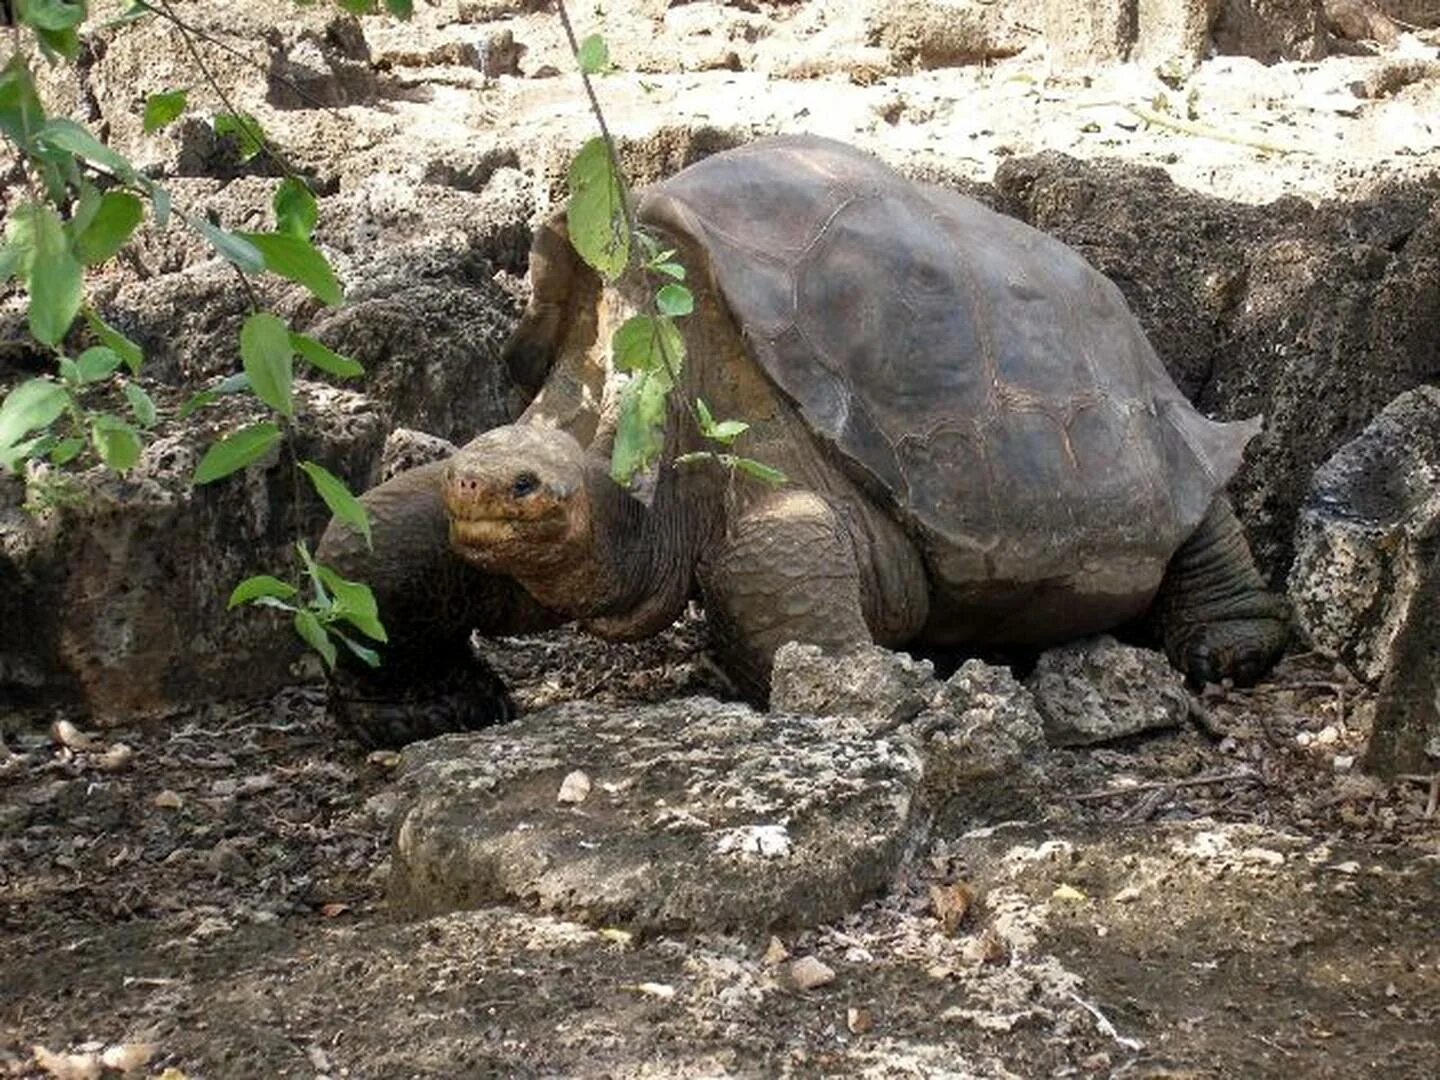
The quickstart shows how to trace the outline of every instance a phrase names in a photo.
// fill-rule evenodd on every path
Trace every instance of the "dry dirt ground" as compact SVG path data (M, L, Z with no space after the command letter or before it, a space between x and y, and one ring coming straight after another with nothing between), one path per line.
M1384 788L1347 767L1366 728L1367 697L1316 660L1297 657L1261 690L1210 694L1194 729L1102 750L1052 752L1043 797L1008 805L1002 792L942 815L906 877L849 919L811 931L649 938L499 908L398 925L384 912L386 760L370 758L327 724L318 692L301 688L244 708L208 707L168 718L165 730L55 731L11 738L0 785L0 1071L35 1076L34 1046L84 1057L148 1043L151 1076L171 1067L186 1076L710 1076L723 1075L1319 1077L1431 1075L1440 1048L1440 827L1433 786L1416 780ZM528 706L584 697L599 706L717 690L691 624L643 646L609 647L568 633L486 646ZM803 989L787 977L779 951L816 958L836 973L832 982Z
M815 930L642 940L522 911L488 910L399 925L384 912L386 767L328 726L317 690L301 687L246 706L207 706L104 732L49 727L62 716L6 717L0 757L0 1075L87 1075L105 1051L131 1053L145 1075L250 1077L871 1075L878 1076L1416 1077L1434 1075L1440 1058L1440 797L1428 777L1378 785L1355 771L1371 701L1324 662L1298 656L1257 691L1211 694L1196 727L1114 748L1051 753L1044 799L992 797L942 815L906 877L848 920ZM887 74L842 4L683 4L657 24L658 5L575 6L582 31L603 24L623 73L601 79L601 91L622 136L678 123L835 134L950 173L988 180L999 157L1046 148L1160 164L1183 184L1242 201L1355 193L1383 175L1434 170L1440 155L1440 80L1424 77L1366 97L1353 91L1426 43L1410 34L1394 54L1269 67L1227 57L1208 61L1181 92L1138 67L1061 77L1038 55L973 67ZM419 31L378 26L366 35L395 92L383 108L287 115L244 101L304 161L348 131L354 174L395 164L398 148L418 164L496 134L549 146L590 123L571 79L495 79L440 61L447 41L483 42L494 26L447 3L419 10ZM717 689L689 624L646 646L609 647L565 634L485 646L523 704L638 701ZM527 48L523 70L564 64L558 26L521 5L491 4ZM685 70L707 41L737 52L743 70ZM821 960L834 980L797 986L781 954ZM1184 120L1193 130L1143 120L1142 113Z

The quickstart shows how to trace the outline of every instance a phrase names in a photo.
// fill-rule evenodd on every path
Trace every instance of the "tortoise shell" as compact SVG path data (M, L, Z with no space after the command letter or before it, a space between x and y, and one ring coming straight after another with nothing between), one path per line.
M687 236L709 255L708 271L745 338L749 351L813 430L917 535L933 576L948 582L1070 581L1068 596L1153 591L1170 557L1236 470L1259 421L1216 423L1197 413L1173 383L1115 285L1059 241L952 191L913 183L864 151L812 135L763 139L708 158L650 189L640 203L640 220Z

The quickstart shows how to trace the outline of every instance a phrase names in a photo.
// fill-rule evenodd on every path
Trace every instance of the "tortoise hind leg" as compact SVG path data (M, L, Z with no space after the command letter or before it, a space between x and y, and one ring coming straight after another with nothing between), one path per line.
M499 679L473 655L469 642L471 630L521 633L535 622L533 605L510 580L483 574L449 552L447 521L438 483L445 462L437 462L404 472L364 494L361 499L371 517L373 549L358 533L333 520L320 542L318 557L344 577L370 585L390 641L376 646L381 666L371 670L342 648L330 682L328 708L337 723L368 747L391 747L453 731L474 729L508 719L514 710Z
M1237 686L1251 685L1267 673L1282 653L1290 635L1289 609L1284 599L1268 590L1255 565L1244 532L1226 496L1218 496L1198 528L1172 558L1153 605L1169 660L1194 686L1229 679Z

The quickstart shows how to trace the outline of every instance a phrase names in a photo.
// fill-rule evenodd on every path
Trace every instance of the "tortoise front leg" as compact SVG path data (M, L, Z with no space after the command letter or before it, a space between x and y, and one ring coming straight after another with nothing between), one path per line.
M1245 534L1226 496L1218 496L1198 528L1173 556L1153 606L1169 660L1196 686L1229 678L1238 686L1252 685L1267 673L1282 653L1290 637L1289 607L1283 598L1269 591L1255 566Z
M837 514L825 500L811 492L788 489L774 493L745 511L730 527L713 559L700 570L707 615L719 662L743 692L761 702L767 698L773 656L780 646L792 640L819 645L828 652L840 652L873 640L864 615L861 572L854 543Z
M367 547L361 534L333 520L320 541L318 557L346 578L367 583L374 592L389 642L377 648L383 663L373 670L342 649L330 686L329 708L339 723L367 746L396 746L448 732L473 729L507 719L514 711L501 682L472 652L468 640L473 629L494 633L518 633L555 623L512 580L481 573L451 553L439 481L445 462L434 462L400 474L360 497L371 518L373 549Z

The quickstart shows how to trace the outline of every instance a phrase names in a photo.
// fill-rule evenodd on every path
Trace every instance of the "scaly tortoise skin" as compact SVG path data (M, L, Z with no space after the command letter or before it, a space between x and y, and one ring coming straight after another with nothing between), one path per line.
M1171 660L1194 681L1258 679L1284 647L1288 626L1282 601L1266 592L1223 491L1259 423L1215 423L1196 413L1168 376L1116 287L1060 242L956 193L907 181L870 155L832 140L800 136L765 139L706 159L644 193L636 218L687 264L697 312L680 322L689 354L681 382L716 413L750 422L738 450L783 470L791 481L778 490L710 467L662 465L644 502L607 479L619 377L606 363L608 339L650 286L634 271L607 288L572 253L559 215L538 231L532 255L532 298L507 354L514 373L538 393L518 423L483 434L425 476L401 475L365 497L396 525L377 528L376 554L346 563L381 584L448 581L440 589L465 615L438 630L449 641L475 625L489 634L574 618L607 637L640 637L668 625L696 592L703 598L720 660L743 689L762 696L775 649L792 639L840 650L859 643L950 645L1044 644L1113 628L1152 613ZM685 413L673 408L665 439L668 458L705 446ZM332 528L325 542L336 556L356 556L355 545ZM423 518L428 542L388 545L385 532L409 537ZM448 515L449 549L434 539Z

